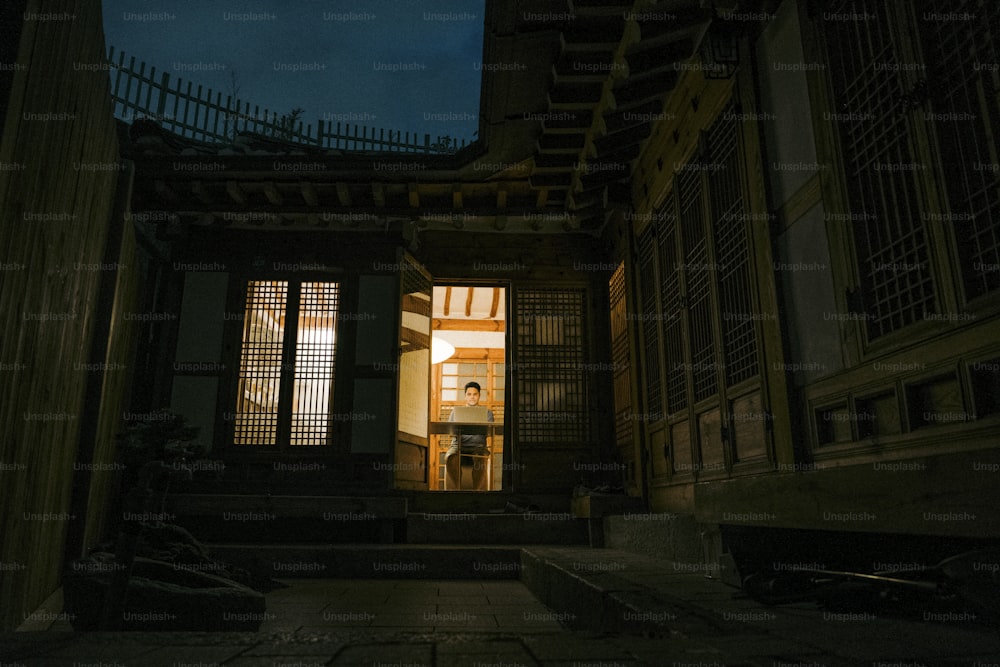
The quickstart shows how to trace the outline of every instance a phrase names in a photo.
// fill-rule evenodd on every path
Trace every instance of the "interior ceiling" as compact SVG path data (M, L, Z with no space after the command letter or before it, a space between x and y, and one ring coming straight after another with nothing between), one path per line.
M505 320L505 289L501 287L436 286L433 289L433 318L437 319L458 320Z
M612 211L630 205L632 169L678 78L677 64L692 59L713 13L704 0L489 0L485 20L480 140L452 155L378 154L307 147L257 135L242 135L230 146L203 144L168 134L152 121L137 121L129 127L125 151L137 163L132 213L167 222L172 234L200 225L238 228L362 230L397 228L414 245L421 229L517 233L600 233Z

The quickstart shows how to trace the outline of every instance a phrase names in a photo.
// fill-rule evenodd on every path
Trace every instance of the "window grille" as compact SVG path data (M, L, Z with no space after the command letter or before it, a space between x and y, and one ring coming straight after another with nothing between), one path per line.
M726 380L730 386L752 377L758 373L757 342L750 291L748 228L748 221L738 167L738 130L736 116L731 107L715 121L708 134L712 168L709 172L709 191L715 241L721 316L721 326L725 348Z
M691 358L690 363L694 389L694 401L700 401L717 393L717 364L714 345L713 323L714 315L710 286L714 268L709 265L704 209L702 198L703 188L700 170L691 168L681 172L678 178L680 217L683 233L683 268L687 283L687 303L689 311Z
M589 439L589 413L587 407L585 292L581 290L551 290L529 289L518 292L516 307L517 321L516 350L517 357L518 429L520 440L527 443L582 443Z
M251 282L247 289L240 363L234 441L235 445L277 445L278 399L282 370L282 360L284 340L284 322L287 299L288 282Z
M995 138L1000 134L996 65L1000 60L1000 6L993 0L929 0L925 9L927 13L973 15L977 20L919 21L932 97L930 119L936 130L949 212L943 219L955 229L965 298L969 300L1000 289L1000 176Z
M646 394L648 401L648 409L657 416L662 409L662 381L660 369L659 338L659 324L657 320L657 311L655 284L655 256L657 231L655 224L650 224L640 238L638 265L641 278L642 310L641 328L643 332L646 385Z
M678 250L677 225L674 196L671 192L656 218L660 221L659 244L659 253L661 277L661 319L663 329L666 376L667 411L672 414L686 408L688 404L687 395L685 361L683 343L683 328L680 273L677 257Z
M275 446L280 444L282 431L287 432L289 445L326 445L330 431L331 405L334 384L335 336L338 290L337 283L291 283L287 281L255 281L248 284L245 308L235 415L234 444ZM283 393L283 387L292 387L290 401ZM294 338L294 346L287 345L289 337Z
M900 61L899 35L890 4L878 0L834 2L833 13L867 13L875 18L862 21L823 21L834 95L839 104L835 120L840 136L856 250L868 339L872 340L916 322L937 308L930 263L926 223L919 205L919 181L926 166L918 162L910 139L913 135L909 115L903 103L913 87L908 81L907 63Z
M300 293L294 373L294 383L290 445L325 445L330 423L330 400L334 385L335 331L338 295L337 285L333 283L303 283Z
M610 311L611 321L611 349L613 380L616 444L621 448L632 444L631 393L631 382L629 368L629 349L625 270L624 261L618 265L609 282Z

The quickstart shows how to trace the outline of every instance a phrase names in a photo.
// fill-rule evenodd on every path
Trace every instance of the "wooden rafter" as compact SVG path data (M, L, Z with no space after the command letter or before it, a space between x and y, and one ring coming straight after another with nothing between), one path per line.
M504 320L474 319L446 319L436 318L432 320L432 329L440 331L465 331L488 332L504 332L506 328Z

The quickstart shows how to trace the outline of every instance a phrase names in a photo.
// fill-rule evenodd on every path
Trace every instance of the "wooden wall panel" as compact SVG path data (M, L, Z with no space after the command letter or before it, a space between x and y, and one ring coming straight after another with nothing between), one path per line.
M64 565L65 540L71 512L70 500L91 351L91 334L106 252L106 239L120 173L116 132L111 110L106 70L74 68L74 63L100 63L105 55L99 2L36 0L26 3L16 68L0 146L0 280L0 417L0 451L2 496L0 562L0 632L15 627L58 587ZM100 428L104 441L96 450L102 458L111 454L106 436L117 427L110 415L122 413L114 393L122 391L120 379L106 383L108 419ZM102 497L107 485L96 485L92 493Z

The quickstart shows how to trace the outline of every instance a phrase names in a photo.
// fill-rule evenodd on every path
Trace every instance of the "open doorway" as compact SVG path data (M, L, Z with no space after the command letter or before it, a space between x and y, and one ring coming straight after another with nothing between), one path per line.
M496 491L502 489L504 452L504 411L506 395L506 288L499 286L436 284L433 289L431 391L430 412L432 421L465 423L488 422L484 427L474 425L431 429L430 459L433 463L429 487L433 490L469 490ZM484 440L485 447L478 446Z

